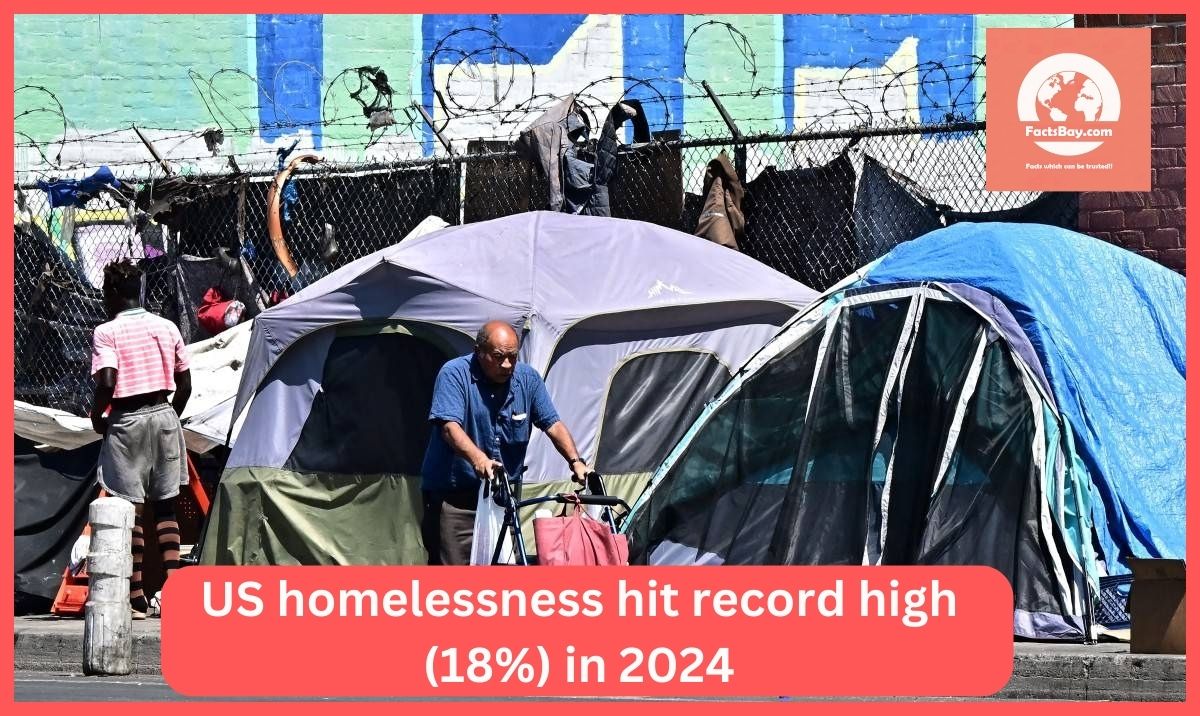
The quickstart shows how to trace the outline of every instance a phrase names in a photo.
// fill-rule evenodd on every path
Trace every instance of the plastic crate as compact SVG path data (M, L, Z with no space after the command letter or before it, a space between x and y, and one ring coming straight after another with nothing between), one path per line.
M1096 622L1110 629L1126 629L1130 627L1130 617L1128 611L1128 597L1133 578L1132 574L1106 577L1100 577L1100 590L1098 602L1095 611L1095 618Z

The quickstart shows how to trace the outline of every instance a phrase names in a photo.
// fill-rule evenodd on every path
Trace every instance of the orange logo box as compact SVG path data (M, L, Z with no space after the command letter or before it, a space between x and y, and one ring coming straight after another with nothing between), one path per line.
M1018 29L996 28L987 30L987 185L988 190L1057 191L1147 191L1151 189L1150 114L1150 28L1058 29Z

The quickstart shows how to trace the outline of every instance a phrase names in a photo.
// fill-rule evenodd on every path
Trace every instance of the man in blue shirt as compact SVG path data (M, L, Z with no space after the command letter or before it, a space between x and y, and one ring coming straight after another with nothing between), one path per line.
M570 432L558 416L541 376L529 365L517 362L519 339L513 328L500 320L486 323L478 332L474 353L447 361L437 376L429 418L434 426L421 471L424 497L423 535L431 564L464 565L470 562L476 507L481 480L490 479L494 467L501 466L510 477L521 473L533 425L544 431L560 454L566 459L574 480L583 484L589 468L579 455Z

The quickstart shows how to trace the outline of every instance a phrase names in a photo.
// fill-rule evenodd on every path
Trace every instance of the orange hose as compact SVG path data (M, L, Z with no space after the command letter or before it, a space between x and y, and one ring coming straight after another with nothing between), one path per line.
M298 269L293 259L283 234L280 214L282 188L293 171L302 163L315 164L323 160L315 154L301 154L296 157L281 171L276 175L268 191L267 231L275 254L280 263L291 278L297 275Z

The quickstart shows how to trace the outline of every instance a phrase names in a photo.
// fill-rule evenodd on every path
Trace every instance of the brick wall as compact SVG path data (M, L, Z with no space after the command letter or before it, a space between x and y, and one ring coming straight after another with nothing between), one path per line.
M1186 27L1184 15L1122 15L1075 15L1075 27L1151 27L1152 49L1152 141L1152 190L1144 193L1114 192L1089 192L1081 194L1079 224L1082 231L1137 252L1181 273L1185 273L1185 171L1186 161L1185 138L1185 75Z

